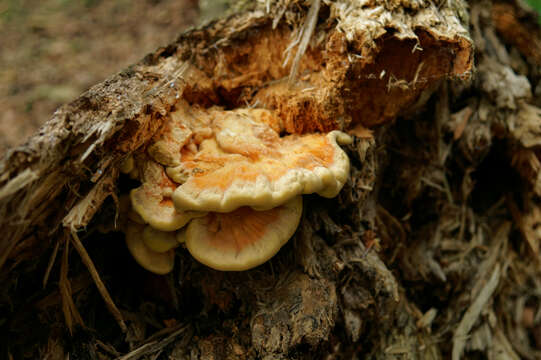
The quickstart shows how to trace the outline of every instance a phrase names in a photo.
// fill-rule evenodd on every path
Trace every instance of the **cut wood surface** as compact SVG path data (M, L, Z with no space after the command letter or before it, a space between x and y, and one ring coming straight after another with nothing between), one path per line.
M242 358L376 358L457 359L477 351L490 358L537 358L541 348L539 236L541 163L539 158L541 111L535 97L541 53L539 28L532 14L517 3L402 1L270 1L237 3L225 17L179 35L179 39L87 91L74 101L58 109L37 134L20 147L10 149L0 163L0 272L0 309L7 310L0 317L0 349L13 358L84 356L91 358ZM304 196L304 213L295 236L271 261L245 272L219 272L200 265L183 248L177 249L175 270L168 276L151 275L138 267L130 257L117 226L123 197L135 184L118 170L127 158L144 154L152 138L160 135L170 115L181 103L196 108L266 108L282 120L284 135L341 130L355 137L353 144L344 147L352 162L349 179L337 198L327 200L315 195ZM41 326L33 339L24 337L26 329Z

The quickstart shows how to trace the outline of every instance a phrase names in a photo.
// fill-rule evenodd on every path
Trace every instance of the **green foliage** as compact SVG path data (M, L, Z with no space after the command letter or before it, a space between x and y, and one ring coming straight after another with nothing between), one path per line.
M537 12L537 13L541 13L541 0L526 0L529 5L534 8Z

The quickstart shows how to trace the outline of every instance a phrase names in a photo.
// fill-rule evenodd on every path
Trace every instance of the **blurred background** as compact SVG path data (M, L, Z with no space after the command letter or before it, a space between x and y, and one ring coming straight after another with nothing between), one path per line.
M85 90L140 59L158 47L173 42L181 32L199 21L199 0L0 0L0 109L0 158L4 153L6 148L23 142L38 129L40 125L48 119L57 107L72 100Z
M40 125L48 119L57 107L72 100L85 90L140 59L148 53L175 40L182 31L223 13L228 0L0 0L0 109L0 159L8 147L20 144L36 131ZM541 0L530 0L530 4L539 11L541 7Z

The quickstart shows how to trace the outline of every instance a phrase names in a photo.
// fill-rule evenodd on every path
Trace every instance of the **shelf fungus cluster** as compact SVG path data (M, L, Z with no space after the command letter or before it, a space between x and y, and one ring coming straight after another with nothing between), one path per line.
M350 143L352 138L338 130L325 134L281 135L284 131L280 119L270 111L261 109L240 109L228 111L216 107L208 109L198 108L179 103L169 115L163 128L154 138L144 154L136 156L134 162L123 165L123 170L141 181L141 185L130 192L131 206L125 231L128 248L138 263L148 270L160 274L170 273L174 264L174 248L183 243L194 258L206 265L217 270L238 271L252 268L270 259L294 234L302 214L302 194L316 193L327 198L336 196L349 176L349 159L339 145Z

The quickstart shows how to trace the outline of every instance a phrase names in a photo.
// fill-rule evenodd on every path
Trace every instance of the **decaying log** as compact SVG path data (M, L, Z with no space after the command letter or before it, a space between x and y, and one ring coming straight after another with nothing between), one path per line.
M274 109L285 121L286 132L293 133L350 128L358 124L370 126L388 121L422 103L439 83L448 76L467 76L472 67L472 46L466 30L453 10L433 4L403 6L374 4L373 9L346 2L338 2L322 10L328 13L311 37L312 45L301 58L298 68L299 77L293 87L286 84L292 61L284 65L284 58L294 52L302 32L306 8L295 2L280 3L243 12L182 35L176 42L149 55L141 62L97 85L73 102L57 110L50 121L26 144L8 152L1 165L2 226L10 229L11 237L2 239L2 265L20 240L52 218L57 222L45 224L50 231L61 226L61 221L75 203L101 179L114 176L113 171L125 156L138 149L159 129L165 116L178 99L205 106L218 105L230 108L261 105ZM104 192L96 192L87 201L91 206L78 210L82 219L73 226L80 227L86 225L105 197ZM53 203L59 200L65 205L58 215Z
M465 352L482 351L490 358L534 358L541 344L539 315L533 316L527 327L517 325L516 301L522 310L539 311L538 295L520 296L527 282L539 283L539 206L541 167L538 153L540 113L530 88L541 59L539 30L529 12L516 3L473 2L469 8L461 1L323 1L270 1L241 3L233 14L185 33L174 42L82 94L77 100L58 109L40 131L25 144L8 152L0 164L0 282L0 309L11 307L4 319L6 352L18 358L47 354L55 358L84 353L89 357L133 359L161 355L173 358L383 358L458 359ZM350 179L336 200L305 196L306 210L296 235L277 257L261 267L245 272L223 273L203 267L180 249L174 274L166 277L148 275L130 260L119 233L98 233L115 227L119 196L132 186L117 170L129 155L142 152L181 99L193 106L235 108L258 107L270 109L283 119L287 133L325 132L338 128L357 137L347 149L352 165ZM24 337L24 328L44 324L44 333L35 342ZM500 164L510 174L500 175L492 169ZM490 178L502 176L502 185L491 185ZM535 30L532 48L524 36ZM43 316L48 310L64 317ZM475 46L477 74L473 79ZM525 340L530 336L540 343L536 345Z

